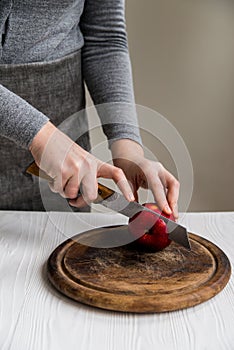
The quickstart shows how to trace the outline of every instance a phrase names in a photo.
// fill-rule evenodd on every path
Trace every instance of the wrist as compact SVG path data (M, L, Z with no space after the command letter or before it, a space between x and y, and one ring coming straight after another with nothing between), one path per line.
M111 148L112 155L113 159L115 159L119 158L132 160L137 159L144 157L144 152L142 146L138 143L132 140L128 139L120 139L112 143Z
M29 150L37 163L41 162L40 161L41 155L48 141L57 129L58 130L51 122L47 122L39 131L34 137L30 145L29 146Z

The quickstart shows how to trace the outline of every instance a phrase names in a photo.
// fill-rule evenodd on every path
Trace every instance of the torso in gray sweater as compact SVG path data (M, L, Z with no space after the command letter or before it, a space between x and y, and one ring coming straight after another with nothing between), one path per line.
M70 53L82 48L82 56L83 76L95 104L111 102L123 102L134 103L133 89L124 18L124 0L13 0L0 0L0 33L2 38L0 48L0 66L8 65L51 61L65 56ZM28 147L34 136L46 122L48 118L5 87L0 84L0 132L2 136L8 137L23 147ZM137 123L134 116L123 116L123 131L118 127L118 138L126 137L126 123ZM140 143L138 132L133 128L129 128L128 137ZM27 132L21 127L23 118L27 118ZM122 118L118 115L113 115L109 117L114 123L117 117L120 123ZM11 127L15 127L14 134Z

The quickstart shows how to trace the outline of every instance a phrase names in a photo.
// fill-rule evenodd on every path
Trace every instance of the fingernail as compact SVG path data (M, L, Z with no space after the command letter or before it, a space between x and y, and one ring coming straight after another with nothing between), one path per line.
M172 213L172 211L168 205L166 205L165 208L164 208L167 213L170 214Z
M128 195L130 201L134 201L135 199L134 195L132 194L134 193L129 193L129 197Z

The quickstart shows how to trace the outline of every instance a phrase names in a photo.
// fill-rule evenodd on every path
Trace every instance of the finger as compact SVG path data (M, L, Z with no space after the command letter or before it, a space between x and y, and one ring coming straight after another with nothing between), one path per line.
M97 197L98 193L98 186L97 181L96 168L95 171L90 172L84 176L84 177L82 180L82 193L81 193L84 200L87 204L89 204L94 201Z
M73 174L67 181L64 187L64 194L66 198L73 199L77 198L79 190L80 184L79 178L78 174Z
M149 186L154 196L154 198L160 210L164 211L164 212L169 215L173 212L172 211L167 200L165 189L160 179L158 178L156 179L153 180L155 181L149 181Z
M53 179L52 183L50 183L50 189L54 192L59 193L62 197L67 198L74 198L77 196L79 189L79 182L80 184L79 177L79 172L71 171L73 169L71 169L66 166L62 167L61 167L60 171L59 171L57 176Z
M76 198L69 200L69 204L72 206L79 208L86 207L84 206L90 205L90 203L94 201L97 197L98 193L97 190L98 192L97 180L96 183L95 190L93 191L91 191L90 186L87 187L82 180L82 194L79 194ZM87 180L88 182L88 179Z
M169 189L168 190L167 197L169 205L176 220L177 218L178 220L178 207L177 200L176 202L173 198L175 197L175 192L177 192L177 190L172 187Z
M49 187L51 191L55 193L59 193L60 195L64 196L63 187L63 183L62 178L61 176L57 176L57 177L53 179L53 181L48 182Z
M87 194L87 201L92 201L92 196L93 186L95 188L97 167L96 162L93 157L88 154L83 160L79 159L75 162L71 162L71 166L66 165L64 168L63 174L65 182L64 189L65 198L74 199L78 196L78 192L80 188L81 181L83 182L84 188L84 193ZM85 184L85 179L86 175L88 178L88 187L86 191Z
M169 205L172 210L173 214L176 219L178 219L178 206L179 190L180 186L178 181L176 179L172 174L168 173L169 174L165 174L166 185L168 190L167 191L167 198Z
M87 206L87 202L85 201L83 196L81 195L80 195L75 199L69 200L69 204L72 206L79 208L83 208L83 207Z
M179 217L178 208L178 204L174 205L172 208L172 212L175 219L177 221Z
M134 201L135 199L133 192L129 183L122 169L106 163L100 163L98 167L98 176L100 177L113 179L125 197L128 201Z
M131 187L132 191L134 195L134 199L137 203L138 201L138 193L137 191L139 187L134 183L132 183L132 182L128 180L128 182Z
M84 207L88 205L96 199L98 194L98 187L97 180L95 172L91 173L90 173L83 178L82 181L82 189L81 194L77 197L69 201L69 204L76 207L80 208Z
M160 172L159 170L159 177L166 191L166 195L168 203L175 218L176 219L178 219L178 203L177 205L179 194L179 183L175 177L168 171L163 167L162 168Z

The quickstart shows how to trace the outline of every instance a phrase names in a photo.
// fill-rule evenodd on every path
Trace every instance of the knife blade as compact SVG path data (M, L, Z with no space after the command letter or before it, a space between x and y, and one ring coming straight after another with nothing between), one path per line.
M124 215L130 218L136 214L145 211L150 212L157 216L157 220L162 219L166 223L167 227L167 231L170 239L186 248L187 250L191 250L191 246L189 240L186 228L167 218L160 214L159 214L152 210L145 207L137 202L131 202L127 201L123 195L107 187L102 184L98 183L98 195L96 199L93 203L102 205L107 208ZM37 166L35 162L32 162L28 167L25 172L27 174L35 175L45 179L52 182L52 178L51 178Z
M143 211L149 212L157 216L157 220L162 219L166 223L167 227L167 231L170 239L186 248L187 250L191 250L191 246L189 240L186 228L167 218L162 215L157 213L152 210L145 207L139 203L134 201L135 202L128 202L123 195L110 189L102 184L98 184L98 196L94 203L103 205L105 207L114 211L122 214L130 218L139 213Z

